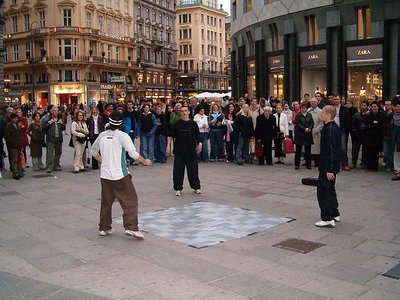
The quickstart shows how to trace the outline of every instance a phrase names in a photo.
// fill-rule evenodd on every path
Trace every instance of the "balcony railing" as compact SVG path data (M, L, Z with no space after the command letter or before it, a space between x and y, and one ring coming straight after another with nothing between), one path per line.
M30 61L32 63L85 63L89 63L104 64L113 65L117 66L124 67L128 66L134 63L127 61L129 60L123 60L111 59L106 57L98 56L72 56L70 59L63 56L46 56L45 58L43 57L37 57Z
M222 71L216 71L201 69L181 69L177 71L179 72L177 73L182 74L209 74L222 75L226 75L226 73Z

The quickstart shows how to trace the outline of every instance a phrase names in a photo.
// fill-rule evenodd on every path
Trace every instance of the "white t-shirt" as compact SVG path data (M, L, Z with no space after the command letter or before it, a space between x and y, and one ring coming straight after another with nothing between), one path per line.
M119 130L107 130L102 132L91 147L91 155L96 156L100 150L102 160L101 165L101 178L111 180L119 180L128 175L129 173L126 163L125 151L127 151L132 158L136 159L140 156L128 134Z

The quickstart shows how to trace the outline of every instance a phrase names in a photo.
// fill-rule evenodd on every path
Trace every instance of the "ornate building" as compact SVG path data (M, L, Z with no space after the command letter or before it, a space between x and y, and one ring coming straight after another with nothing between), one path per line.
M373 93L383 98L392 97L400 92L400 1L392 0L371 0L367 1L357 0L343 0L339 1L327 0L248 0L244 1L232 0L231 4L232 18L232 92L235 97L241 96L248 92L252 96L262 97L275 96L281 99L285 97L290 101L299 99L305 93L313 94L318 91L328 94L338 93L354 100L357 106L359 101L368 97Z
M176 29L178 45L178 61L179 71L177 81L177 91L180 96L190 96L204 91L221 92L228 92L228 78L225 67L226 52L225 35L225 19L227 14L222 7L218 8L218 1L192 0L181 0L178 4L177 8Z
M89 104L100 101L115 101L134 98L137 94L137 85L136 80L139 69L136 63L136 45L134 39L134 8L132 0L33 0L26 1L18 0L5 0L6 35L4 41L5 49L5 76L10 88L9 92L12 98L19 96L21 103L34 100L39 107L46 103L57 104L85 103Z
M134 4L136 13L135 20L135 36L137 44L137 62L140 68L137 78L139 86L139 92L141 97L151 98L155 101L162 99L170 100L174 94L175 90L175 85L177 65L176 56L175 29L175 1L171 0L135 0Z

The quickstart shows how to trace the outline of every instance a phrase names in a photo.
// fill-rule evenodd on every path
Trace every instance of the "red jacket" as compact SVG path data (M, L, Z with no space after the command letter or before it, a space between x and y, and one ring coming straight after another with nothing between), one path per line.
M27 118L23 117L19 117L19 119L22 123L21 132L22 133L23 145L25 147L29 145L28 136L27 134L28 124Z

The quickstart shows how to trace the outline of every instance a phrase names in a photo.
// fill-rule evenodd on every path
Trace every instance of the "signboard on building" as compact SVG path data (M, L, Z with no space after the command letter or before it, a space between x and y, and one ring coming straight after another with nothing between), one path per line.
M326 50L313 50L315 51L310 51L300 52L300 58L301 66L302 68L307 67L321 67L326 66Z
M347 50L347 59L348 63L369 62L374 62L381 63L383 59L383 51L382 46L383 45L380 44L376 45L368 45L362 46L348 47Z
M126 81L126 77L124 76L113 76L110 78L110 82L113 83L125 83Z
M268 69L272 70L283 69L284 67L284 56L282 55L278 55L280 56L274 56L268 57L267 62L268 60Z
M84 92L84 86L82 85L54 85L54 90L53 88L54 94L80 94Z

